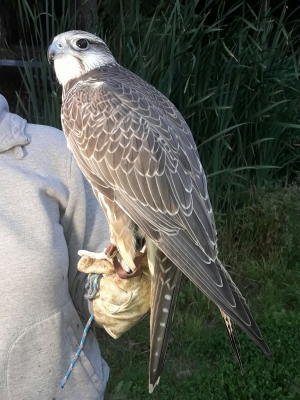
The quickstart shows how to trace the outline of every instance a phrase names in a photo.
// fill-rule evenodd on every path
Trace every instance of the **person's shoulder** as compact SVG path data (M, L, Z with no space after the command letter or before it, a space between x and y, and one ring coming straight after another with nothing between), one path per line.
M45 144L49 145L53 144L55 146L59 145L67 147L66 146L66 141L64 133L60 130L51 126L35 124L27 123L26 129L26 133L30 136L31 136L34 141L38 141Z
M70 171L72 156L70 151L67 146L67 141L63 132L56 128L44 125L26 123L25 134L29 138L30 142L26 149L28 153L28 160L33 160L34 164L37 165L40 170L44 168L44 173L50 176L59 178L64 181L68 178Z
M45 151L55 157L55 155L59 157L67 157L69 153L69 149L67 147L67 142L64 133L60 130L56 128L45 125L42 125L27 123L26 130L26 135L29 137L31 146L36 150L40 151L45 154Z

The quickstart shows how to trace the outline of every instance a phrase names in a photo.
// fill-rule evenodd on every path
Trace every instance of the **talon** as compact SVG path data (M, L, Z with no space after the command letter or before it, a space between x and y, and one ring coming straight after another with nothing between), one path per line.
M146 254L146 248L144 247L142 251L143 252L137 252L137 256L135 257L134 262L136 267L135 271L131 271L129 267L130 273L125 270L124 271L124 266L121 265L116 256L113 261L115 270L118 275L121 279L128 279L139 276L142 274L142 270L140 264L140 263L142 259Z
M130 268L124 261L123 259L121 262L121 265L123 269L127 274L131 274L133 272Z

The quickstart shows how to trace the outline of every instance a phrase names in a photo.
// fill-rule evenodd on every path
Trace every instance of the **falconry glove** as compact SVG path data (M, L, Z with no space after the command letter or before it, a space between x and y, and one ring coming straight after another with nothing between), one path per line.
M98 289L94 297L89 302L89 308L94 314L95 321L105 329L113 338L117 339L125 332L135 325L150 309L151 281L146 255L142 253L137 252L138 257L140 264L139 272L129 279L126 279L126 273L121 267L116 257L110 257L103 253L92 253L85 251L80 251L81 258L78 264L78 270L88 274L100 274L103 276L98 279ZM118 272L118 265L123 272Z

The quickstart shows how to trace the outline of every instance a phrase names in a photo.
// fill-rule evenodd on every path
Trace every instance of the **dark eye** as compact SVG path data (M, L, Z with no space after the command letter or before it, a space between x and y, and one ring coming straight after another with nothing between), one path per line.
M85 39L79 39L76 43L77 46L81 49L86 49L88 46L88 41Z

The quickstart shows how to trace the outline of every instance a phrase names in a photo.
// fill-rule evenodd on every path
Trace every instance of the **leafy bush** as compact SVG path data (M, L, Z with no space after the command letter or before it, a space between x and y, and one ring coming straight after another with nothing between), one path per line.
M300 234L299 230L300 210L300 186L296 184L285 187L279 184L267 185L257 190L252 191L250 198L245 199L245 196L240 195L240 201L242 205L237 205L228 211L228 214L217 213L216 218L219 223L219 233L221 249L221 254L228 260L236 259L235 263L240 261L241 257L245 259L250 257L259 261L263 258L266 260L271 260L275 257L282 255L287 259L291 256L300 251ZM249 253L245 255L245 247Z

